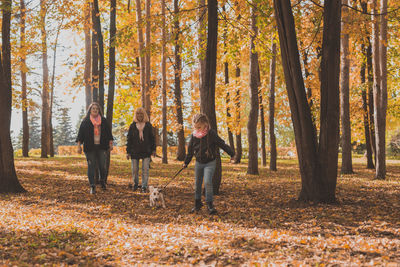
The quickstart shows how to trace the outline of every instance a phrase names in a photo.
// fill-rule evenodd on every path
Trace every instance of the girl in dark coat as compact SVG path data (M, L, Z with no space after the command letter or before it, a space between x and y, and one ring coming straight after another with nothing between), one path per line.
M232 157L234 156L234 152L229 145L226 144L218 135L216 131L210 128L209 122L207 116L201 113L194 115L193 120L192 120L194 131L190 138L188 150L183 166L187 167L194 155L196 157L195 170L195 206L191 212L196 212L200 210L202 206L201 197L201 192L203 180L204 178L205 190L205 196L208 210L210 214L214 214L217 212L213 205L213 184L212 180L216 167L216 156L220 147Z
M76 141L78 146L78 153L82 153L82 143L84 152L88 163L88 169L87 173L90 185L90 193L95 195L95 186L94 175L96 167L98 166L100 174L100 181L102 189L106 190L106 184L105 184L107 172L106 168L107 150L113 150L113 138L111 130L106 119L102 116L101 109L98 103L94 102L89 107L86 116L81 123Z
M150 160L151 155L155 156L156 152L156 148L155 139L152 126L150 122L147 114L144 108L140 107L135 111L133 122L130 126L127 137L127 145L126 149L127 155L127 159L131 159L131 164L133 180L134 183L133 188L134 192L138 189L139 179L139 160L142 159L142 192L146 192L148 187L149 170Z

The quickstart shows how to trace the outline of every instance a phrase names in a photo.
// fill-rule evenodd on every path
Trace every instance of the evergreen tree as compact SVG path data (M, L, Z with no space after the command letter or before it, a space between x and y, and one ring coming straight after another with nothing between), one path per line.
M29 149L41 148L41 126L39 123L41 120L37 113L35 112L33 112L29 117L30 141L29 139Z
M75 133L74 133L71 121L69 114L70 109L67 107L60 107L58 110L56 118L57 118L58 124L55 128L54 133L54 143L56 147L61 146L65 146L74 145L74 137Z

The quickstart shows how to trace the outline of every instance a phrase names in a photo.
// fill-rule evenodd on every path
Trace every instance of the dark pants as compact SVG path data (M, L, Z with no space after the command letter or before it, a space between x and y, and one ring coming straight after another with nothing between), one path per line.
M106 169L107 151L99 148L99 146L95 146L95 148L91 151L85 152L86 157L88 164L88 169L87 173L90 185L90 186L94 187L95 185L94 174L95 176L95 169L98 168L100 173L100 182L103 183L105 182L107 173Z

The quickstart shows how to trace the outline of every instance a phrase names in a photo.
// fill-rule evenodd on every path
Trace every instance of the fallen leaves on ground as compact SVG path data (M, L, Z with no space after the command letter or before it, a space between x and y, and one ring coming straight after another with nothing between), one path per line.
M118 156L113 156L107 190L103 192L98 186L96 195L90 195L86 172L86 162L84 157L58 157L50 159L30 158L16 158L16 167L20 181L28 193L12 195L0 195L0 265L55 265L120 266L157 264L162 265L255 265L272 264L285 266L324 265L360 266L379 265L398 266L400 259L400 169L399 161L388 162L388 179L384 181L373 180L373 170L366 170L361 160L354 164L355 174L338 177L337 193L338 203L334 205L303 203L294 201L301 187L297 163L293 160L282 160L278 162L278 172L273 172L261 167L259 176L246 175L246 164L236 165L224 162L221 194L215 197L215 204L219 215L209 216L204 206L198 214L189 213L194 204L194 177L193 164L168 185L165 191L167 208L150 208L148 194L131 191L127 185L132 182L129 162ZM175 161L165 166L156 158L150 168L150 184L159 187L167 184L182 164Z

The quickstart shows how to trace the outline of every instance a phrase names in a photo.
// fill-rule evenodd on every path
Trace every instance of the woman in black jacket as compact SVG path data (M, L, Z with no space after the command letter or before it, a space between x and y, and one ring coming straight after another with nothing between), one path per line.
M216 210L213 205L213 184L212 180L216 167L216 154L219 153L219 148L221 148L232 157L234 156L234 152L229 145L228 145L220 138L215 130L211 129L206 115L201 113L195 115L192 120L194 131L190 138L188 150L183 166L187 167L194 155L196 157L195 170L195 206L191 212L196 212L200 210L202 206L201 197L201 192L203 180L204 178L205 190L205 196L209 214L215 214Z
M138 188L139 180L139 160L142 159L142 192L147 192L149 173L150 157L156 154L156 148L155 139L152 126L150 122L147 114L144 108L140 107L135 111L133 122L130 126L127 137L127 145L126 149L127 155L127 159L131 159L131 164L133 180L134 184L133 189L135 192Z
M94 102L89 106L86 116L81 123L76 141L78 145L78 153L82 153L82 143L84 152L88 163L88 169L87 173L90 185L90 193L95 194L95 185L94 176L96 167L98 166L100 174L100 181L102 189L106 190L106 184L105 184L107 172L106 168L107 150L113 150L113 138L111 130L106 119L102 116L101 109L98 103Z

